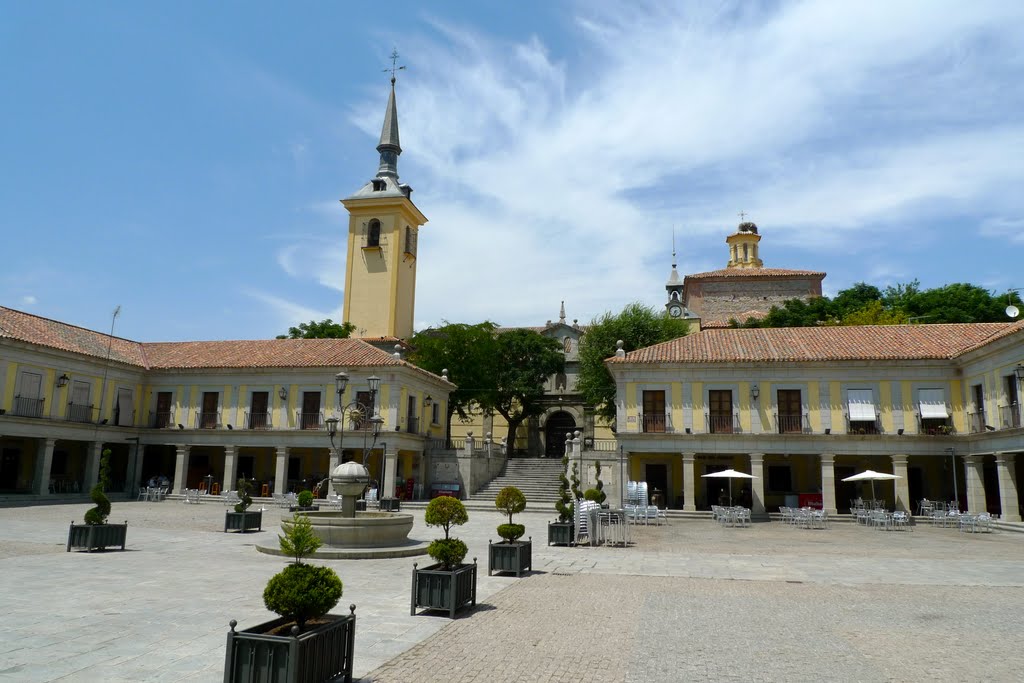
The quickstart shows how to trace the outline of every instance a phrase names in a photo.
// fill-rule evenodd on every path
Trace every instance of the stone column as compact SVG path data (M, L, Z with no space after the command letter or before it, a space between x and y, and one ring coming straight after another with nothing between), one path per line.
M222 491L227 491L237 489L237 466L236 447L233 445L224 446L224 462Z
M824 453L819 456L821 461L821 484L823 504L823 509L827 514L832 515L837 514L835 486L835 482L834 465L835 455L830 453Z
M751 486L752 500L751 516L755 519L767 519L768 517L764 502L764 488L765 480L764 453L750 453L749 457L751 470L750 474L756 477L750 481Z
M126 493L130 496L137 493L139 486L138 480L143 447L139 443L137 439L133 439L129 448L128 458L126 467L125 486Z
M696 453L692 452L682 452L683 464L683 469L684 511L695 512L696 490L696 472L695 459Z
M50 491L50 480L53 452L56 440L54 439L40 439L37 448L37 453L33 475L33 493L37 495L49 495Z
M1015 468L1014 453L996 452L996 463L1001 510L1001 520L1015 522L1021 522L1020 509L1018 503L1018 490L1015 475Z
M393 497L395 492L395 487L398 471L398 457L397 448L393 447L389 448L382 442L384 468L385 466L383 485L382 489L378 494L379 498L384 497Z
M983 483L982 460L980 456L966 455L962 457L965 465L966 503L968 512L974 514L986 511L986 501Z
M98 482L100 461L103 447L103 441L91 442L89 447L86 465L85 480L85 486L84 491L89 492Z
M175 473L173 483L173 492L176 494L182 494L187 484L186 480L188 471L188 463L191 446L180 444L176 446L176 458Z
M282 494L286 493L287 479L288 447L276 447L276 459L275 480L274 493Z
M914 507L910 499L907 464L908 456L904 454L897 454L891 456L893 468L893 474L901 478L894 480L895 494L895 509L904 511L913 512Z

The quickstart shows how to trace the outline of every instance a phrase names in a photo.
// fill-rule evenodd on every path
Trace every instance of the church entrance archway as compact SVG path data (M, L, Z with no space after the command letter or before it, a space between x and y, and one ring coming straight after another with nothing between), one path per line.
M559 411L549 416L545 425L545 457L560 457L564 455L566 438L576 429L576 422L572 415L564 411Z

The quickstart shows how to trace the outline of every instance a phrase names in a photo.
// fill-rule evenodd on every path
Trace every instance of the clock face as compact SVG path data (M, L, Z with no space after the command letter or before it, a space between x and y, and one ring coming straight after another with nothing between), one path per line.
M669 308L669 312L672 317L678 317L681 315L682 311L681 307L677 305L674 305Z

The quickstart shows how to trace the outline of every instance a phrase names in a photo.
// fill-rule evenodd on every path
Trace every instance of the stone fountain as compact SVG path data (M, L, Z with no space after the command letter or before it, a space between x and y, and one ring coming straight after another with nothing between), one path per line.
M425 554L428 543L409 539L408 535L414 525L412 514L371 511L356 511L356 500L369 482L369 474L365 466L354 461L339 464L330 475L331 485L342 501L341 511L316 511L300 513L310 520L314 533L324 544L312 557L326 559L359 559L412 556ZM258 550L272 554L280 554L279 548L259 545ZM290 527L291 517L286 516L282 521L282 529Z

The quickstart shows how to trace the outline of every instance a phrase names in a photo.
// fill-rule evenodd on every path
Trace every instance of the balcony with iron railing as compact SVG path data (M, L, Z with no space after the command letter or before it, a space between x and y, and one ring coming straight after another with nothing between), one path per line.
M195 429L216 429L220 427L220 418L219 411L201 411L195 415Z
M986 417L984 411L967 412L967 420L969 433L981 433L986 431Z
M150 419L149 424L150 428L161 429L173 428L175 425L173 410L167 410L165 411L150 411Z
M999 406L1000 420L1000 427L1004 429L1013 428L1019 428L1021 425L1021 416L1020 405L1017 403L1010 403L1012 404Z
M83 423L90 423L93 421L94 409L94 405L78 404L69 401L67 409L66 416L67 421Z
M407 432L411 434L419 434L419 417L411 416L407 418Z
M12 410L12 415L23 417L39 418L43 417L43 411L44 399L30 398L15 396L13 401Z
M783 413L776 415L776 425L778 433L783 434L800 434L809 431L809 420L805 414L789 414Z
M708 431L713 434L729 434L741 432L740 424L738 415L716 415L708 414L706 416Z
M956 434L956 430L949 418L922 418L918 414L918 419L919 433L927 436L948 436Z
M306 412L298 411L296 414L296 424L298 429L305 430L321 430L326 428L326 426L322 412Z
M254 430L267 430L272 429L271 413L267 412L246 412L244 425L245 429Z
M863 420L850 419L848 415L846 418L846 433L850 435L875 435L882 433L878 418L869 421L869 419Z
M642 430L645 433L665 433L667 430L667 424L666 415L662 413L656 413L652 414L644 414L641 416Z

